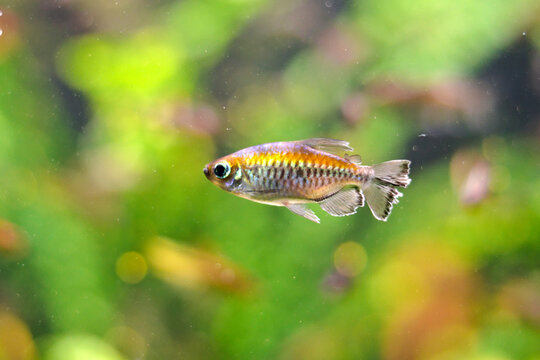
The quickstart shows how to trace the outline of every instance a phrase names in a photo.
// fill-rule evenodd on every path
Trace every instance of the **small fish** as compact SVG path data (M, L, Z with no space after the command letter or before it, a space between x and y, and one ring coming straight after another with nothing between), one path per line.
M318 203L324 211L334 216L344 216L356 213L356 208L364 206L364 197L375 218L386 222L393 206L402 195L395 187L407 187L411 181L409 176L410 160L394 160L371 166L362 166L359 155L339 155L353 150L346 141L322 138L315 138L300 141L268 143L247 148L218 159L206 165L203 171L207 178L217 186L236 195L257 202L277 206L284 206L295 213L319 224L320 220L313 211L306 207L306 203Z

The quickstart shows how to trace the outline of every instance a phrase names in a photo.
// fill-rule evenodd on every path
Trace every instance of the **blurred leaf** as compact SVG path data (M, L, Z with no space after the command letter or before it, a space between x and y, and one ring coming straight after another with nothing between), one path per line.
M167 42L156 40L160 35L147 30L138 34L127 40L116 40L102 36L92 35L72 39L64 45L58 56L58 68L60 72L69 83L80 89L88 91L95 97L111 96L115 97L119 96L124 97L128 94L139 96L152 94L163 88L170 78L178 73L182 65L182 55L177 47L173 47ZM183 89L190 87L186 84L178 84Z
M227 43L234 37L241 27L264 2L263 0L228 0L224 1L212 0L202 1L188 0L180 2L169 10L169 21L168 26L173 42L183 44L189 57L196 58L211 56L222 50Z
M51 85L40 71L38 65L26 50L22 50L4 62L0 62L0 83L2 87L0 94L0 166L5 169L12 166L20 168L31 167L49 167L54 168L57 163L66 159L74 142L62 106Z
M471 72L514 39L521 36L524 24L534 21L534 15L540 6L536 0L521 0L513 2L498 0L487 2L478 2L466 0L419 1L413 6L406 0L381 1L362 1L350 18L357 23L358 28L365 34L374 54L373 62L370 67L370 77L377 76L419 83L432 82L448 77Z

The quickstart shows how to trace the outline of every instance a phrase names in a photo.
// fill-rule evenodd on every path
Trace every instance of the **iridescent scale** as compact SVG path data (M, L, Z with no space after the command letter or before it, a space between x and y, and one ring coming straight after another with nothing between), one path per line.
M242 150L232 155L238 162L240 173L253 195L257 194L259 199L286 198L296 198L317 201L333 193L332 188L338 190L347 185L363 183L370 176L370 169L359 165L344 158L322 151L317 150L302 144L284 142L260 145Z

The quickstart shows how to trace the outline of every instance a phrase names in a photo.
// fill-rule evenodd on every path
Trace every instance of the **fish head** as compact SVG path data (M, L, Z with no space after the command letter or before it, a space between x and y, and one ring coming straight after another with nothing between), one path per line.
M239 162L230 157L224 157L207 164L203 169L205 176L215 185L227 191L232 192L238 191L242 184L242 171Z

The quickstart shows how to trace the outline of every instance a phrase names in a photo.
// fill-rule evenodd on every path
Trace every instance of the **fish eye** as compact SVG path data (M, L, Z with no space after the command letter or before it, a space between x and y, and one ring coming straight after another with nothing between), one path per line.
M230 171L230 167L228 163L220 163L216 164L213 170L217 178L221 179L225 178L229 175Z

